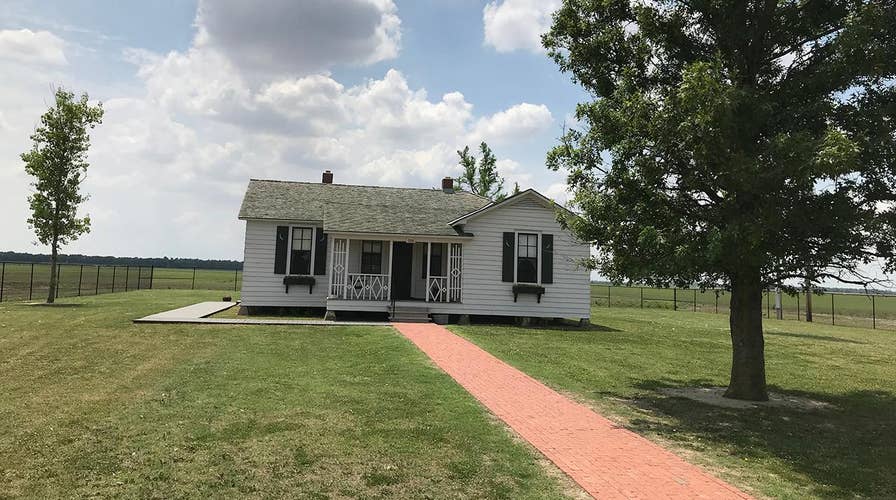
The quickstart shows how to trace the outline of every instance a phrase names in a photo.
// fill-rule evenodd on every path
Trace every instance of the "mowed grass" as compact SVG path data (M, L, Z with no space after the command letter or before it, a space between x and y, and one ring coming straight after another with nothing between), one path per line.
M683 289L662 289L591 284L591 296L593 305L597 308L616 307L632 307L650 309L677 309L681 311L690 311L727 314L730 295L727 291ZM860 294L825 293L812 295L814 321L818 323L871 328L876 324L877 328L896 330L896 295L878 295L873 299L868 295ZM805 320L805 294L793 295L782 294L782 304L783 318L789 320ZM763 294L763 315L772 318L776 313L774 309L775 297L773 292Z
M758 496L789 498L896 498L896 332L766 320L767 377L772 392L807 398L832 405L826 410L803 410L791 408L727 409L664 395L660 389L727 385L731 350L726 315L622 308L595 308L592 330L483 326L450 327L503 360L625 425Z
M216 325L136 325L130 319L166 309L219 298L221 292L143 291L64 300L65 306L47 307L0 303L0 497L246 498L251 497L558 498L565 488L533 452L492 419L477 402L395 331L384 327L259 327Z
M60 264L58 274L59 282L57 297L88 296L116 292L150 288L155 289L177 289L222 290L222 294L233 294L242 285L242 272L230 270L194 269L127 266L103 266L72 264ZM46 300L48 293L50 264L10 263L0 263L0 284L2 288L1 302L35 300Z

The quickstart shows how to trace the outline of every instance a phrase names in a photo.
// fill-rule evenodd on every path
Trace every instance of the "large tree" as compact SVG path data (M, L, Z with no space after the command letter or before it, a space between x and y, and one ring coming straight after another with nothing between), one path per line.
M32 186L34 191L28 198L32 214L28 221L39 242L51 246L49 289L46 303L53 303L55 299L58 273L57 262L59 248L90 231L90 216L78 217L78 206L89 198L79 190L88 167L86 156L90 143L88 131L100 123L104 112L100 103L96 106L89 104L86 92L78 100L73 93L60 88L56 90L54 104L42 115L40 124L31 136L33 143L31 150L21 155L27 173L33 177Z
M767 400L762 322L762 289L835 279L864 285L873 279L860 272L863 263L883 262L885 273L894 270L896 155L896 10L892 1L802 0L692 0L688 1L564 0L543 40L551 57L594 97L577 107L578 128L566 131L559 145L548 154L549 167L567 169L575 203L585 216L567 221L576 234L599 247L591 265L615 281L635 281L664 286L719 286L731 289L730 328L733 350L728 398Z
M506 197L503 187L505 181L498 173L496 165L496 158L491 148L483 141L480 145L480 157L477 164L477 158L470 151L469 146L465 146L463 150L458 150L459 164L463 169L462 173L456 180L460 188L467 187L471 192L493 200L500 200Z

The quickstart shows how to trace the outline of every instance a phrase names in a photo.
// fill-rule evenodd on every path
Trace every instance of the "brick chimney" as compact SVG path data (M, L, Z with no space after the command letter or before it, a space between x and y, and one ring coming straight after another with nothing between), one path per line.
M325 170L322 175L322 183L327 184L332 184L333 182L333 175L331 171L329 170Z
M454 193L454 178L446 176L442 180L442 190L447 193Z

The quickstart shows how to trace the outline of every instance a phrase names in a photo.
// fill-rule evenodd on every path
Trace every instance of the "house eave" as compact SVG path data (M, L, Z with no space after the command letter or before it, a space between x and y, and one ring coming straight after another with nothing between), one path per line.
M469 241L474 235L469 233L454 235L422 234L398 233L372 232L344 231L326 231L328 234L334 237L357 239L373 239L390 241L403 241L414 240L438 242L443 241L447 242L454 241Z
M470 220L500 207L510 206L518 202L527 197L533 197L546 208L562 211L572 216L577 216L574 212L548 198L532 188L504 199L498 202L493 202L479 209L457 218L449 222L452 227L457 225L464 224Z

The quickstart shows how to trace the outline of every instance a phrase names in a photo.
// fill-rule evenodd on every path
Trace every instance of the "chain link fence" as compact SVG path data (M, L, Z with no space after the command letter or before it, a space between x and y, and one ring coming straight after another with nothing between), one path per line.
M591 291L592 304L597 307L620 307L655 308L723 314L729 314L730 295L727 291L710 289L630 287L592 284ZM875 329L896 329L896 295L852 293L823 293L812 293L810 299L813 322L835 325L861 327ZM794 295L781 293L780 319L806 321L807 297L805 293ZM777 319L779 315L776 305L775 291L769 290L764 293L763 306L764 317Z
M75 297L144 289L197 289L238 291L242 280L242 270L203 269L199 268L163 268L148 266L110 266L66 263L58 265L58 284L55 297ZM45 300L49 292L50 264L42 263L0 262L0 302Z

